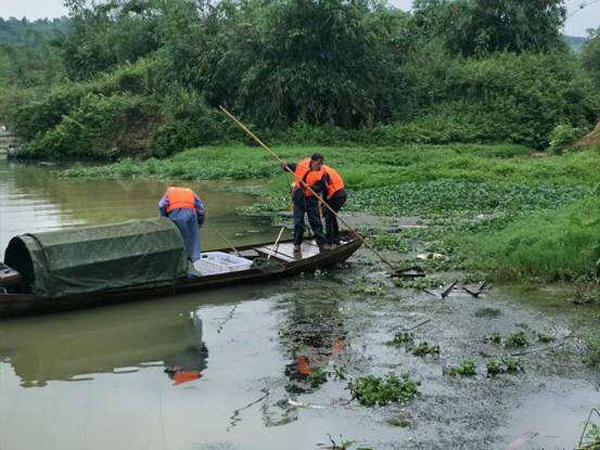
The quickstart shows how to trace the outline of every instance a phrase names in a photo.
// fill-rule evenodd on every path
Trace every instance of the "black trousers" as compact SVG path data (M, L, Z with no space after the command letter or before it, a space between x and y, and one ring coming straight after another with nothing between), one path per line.
M318 201L315 196L307 197L305 196L303 190L297 189L292 196L294 208L293 212L294 228L294 245L301 245L305 233L304 217L305 213L308 218L309 224L316 239L318 245L321 246L326 242L321 220L318 209Z
M325 208L326 237L327 244L340 244L340 237L338 221L335 215L327 208ZM346 190L342 189L335 193L332 197L327 200L328 204L337 214L345 204L347 197Z

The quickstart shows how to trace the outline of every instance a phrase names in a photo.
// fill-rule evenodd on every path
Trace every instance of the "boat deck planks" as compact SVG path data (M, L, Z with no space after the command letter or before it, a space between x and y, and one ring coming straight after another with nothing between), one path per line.
M264 246L256 249L262 253L271 254L284 260L290 262L308 258L318 255L320 251L314 240L307 243L303 243L301 247L301 254L295 254L293 250L294 246L293 243L285 242L277 245L273 244Z
M299 258L294 258L286 255L277 251L277 252L272 251L272 246L265 246L263 247L259 247L256 249L262 256L269 257L285 262L292 262L298 259Z
M244 250L239 252L239 256L243 257L244 258L252 258L260 256L259 252L255 249L247 249L249 250Z

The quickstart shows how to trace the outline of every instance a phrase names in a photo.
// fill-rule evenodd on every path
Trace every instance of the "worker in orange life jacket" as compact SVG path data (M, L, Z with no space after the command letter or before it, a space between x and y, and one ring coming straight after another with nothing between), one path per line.
M318 207L318 200L311 190L315 192L320 195L324 195L326 188L324 177L325 173L322 169L324 157L316 152L310 159L305 159L296 164L294 163L282 163L282 168L285 170L289 169L294 172L295 180L292 186L292 192L294 228L294 253L301 253L301 246L304 234L304 214L308 217L309 224L315 236L316 242L320 249L327 249L326 242ZM308 186L312 189L310 190L305 187Z
M203 225L205 218L205 211L203 203L200 199L191 189L179 187L168 187L165 194L158 203L160 216L168 217L175 222L181 233L184 241L189 259L194 262L200 259L200 235L199 228Z
M322 168L325 172L324 180L326 187L326 194L324 197L329 207L338 214L344 205L347 199L347 194L345 189L344 182L342 178L337 171L324 164ZM338 223L336 215L328 208L324 208L324 212L326 228L326 240L329 245L339 245L341 242Z

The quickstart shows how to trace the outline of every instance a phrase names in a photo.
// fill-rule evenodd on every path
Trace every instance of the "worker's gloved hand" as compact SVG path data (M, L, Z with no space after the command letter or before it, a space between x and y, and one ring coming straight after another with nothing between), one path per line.
M203 216L199 216L197 220L199 228L200 227L202 227L204 223L205 219L205 217Z

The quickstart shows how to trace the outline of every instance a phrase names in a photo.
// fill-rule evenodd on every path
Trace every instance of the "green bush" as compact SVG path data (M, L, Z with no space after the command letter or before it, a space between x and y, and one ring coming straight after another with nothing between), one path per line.
M135 64L126 64L112 71L85 82L65 82L54 85L49 93L42 99L31 98L25 104L18 108L9 116L10 124L18 135L26 141L30 141L50 131L61 123L65 115L73 114L73 111L80 107L84 99L87 98L88 105L90 96L104 97L119 94L145 95L149 96L152 91L152 79L157 63L154 58L140 60Z
M561 154L565 148L575 143L583 134L582 130L574 127L569 124L562 124L556 126L550 135L550 139L549 152L554 155Z
M181 89L167 96L162 103L160 124L152 134L152 141L149 154L155 157L161 157L168 156L181 150L204 145L226 142L235 138L242 139L239 131L234 124L214 109L208 107L203 97L194 91Z
M504 344L507 349L513 349L527 346L529 342L528 341L527 337L523 331L517 331L506 337Z
M217 111L207 106L202 96L195 92L183 89L174 90L166 95L155 94L154 76L160 64L155 58L140 59L136 64L127 64L89 81L57 85L42 101L25 103L12 114L11 121L17 134L28 143L28 156L40 158L83 158L113 159L126 156L151 156L164 157L182 149L226 140L225 136L240 137L239 131Z
M577 127L586 127L594 122L598 107L594 99L592 86L581 73L575 60L562 54L507 54L496 55L483 59L456 60L448 64L436 104L443 105L451 111L459 111L465 122L477 130L476 140L485 140L518 142L538 148L545 148L548 144L550 132L559 124L568 123Z
M147 148L146 136L152 127L152 119L156 106L148 102L146 97L125 93L106 96L90 93L79 100L79 105L61 117L60 122L46 132L35 137L28 145L28 150L36 157L67 158L79 157L109 159L124 154L139 154Z

